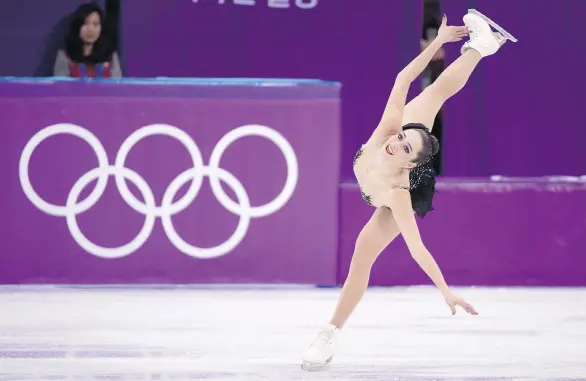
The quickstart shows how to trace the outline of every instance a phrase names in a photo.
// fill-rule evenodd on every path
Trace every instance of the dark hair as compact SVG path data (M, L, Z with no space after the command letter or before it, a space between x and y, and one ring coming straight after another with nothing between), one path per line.
M106 33L104 29L104 24L105 16L103 11L97 4L89 2L81 5L75 10L71 16L68 33L66 37L65 46L65 51L67 55L72 61L77 63L94 64L108 62L112 59L113 50ZM92 51L89 56L85 56L83 52L84 43L80 36L80 30L84 24L88 16L94 13L98 13L102 26L102 31L97 41L94 43Z
M409 126L404 128L404 130L412 129L417 131L421 135L422 141L422 147L414 161L414 163L419 164L429 159L433 156L437 154L439 150L439 142L436 137L432 135L426 127L422 126Z

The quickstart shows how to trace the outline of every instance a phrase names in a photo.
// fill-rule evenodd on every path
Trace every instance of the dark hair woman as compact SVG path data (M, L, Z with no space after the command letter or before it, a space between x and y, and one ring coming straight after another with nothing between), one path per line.
M58 52L54 68L54 75L62 77L87 78L110 78L123 77L118 56L103 29L104 13L96 3L87 3L79 6L73 14L70 22L69 29L65 42L64 49Z

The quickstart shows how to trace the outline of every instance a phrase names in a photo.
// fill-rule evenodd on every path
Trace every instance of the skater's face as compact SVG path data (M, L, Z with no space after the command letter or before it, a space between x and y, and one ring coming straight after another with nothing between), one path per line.
M88 15L85 21L80 30L80 37L85 44L93 44L97 41L100 36L102 27L100 15L96 11Z
M421 134L415 130L408 130L395 135L391 136L385 144L385 150L394 160L399 165L406 168L413 168L415 165L414 161L417 159L418 155L422 148L423 144L423 140Z

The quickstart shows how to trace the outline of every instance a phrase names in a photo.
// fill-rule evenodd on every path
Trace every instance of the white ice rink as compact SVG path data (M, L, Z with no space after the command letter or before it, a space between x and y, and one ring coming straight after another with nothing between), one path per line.
M459 289L460 294L468 299L479 311L480 316L452 315L437 292L430 288L371 289L344 330L340 347L330 371L310 373L300 370L300 354L315 336L320 325L328 319L334 308L339 289L291 288L287 289L189 288L108 288L0 287L0 380L240 380L244 381L331 380L453 380L512 379L567 380L586 379L586 289Z

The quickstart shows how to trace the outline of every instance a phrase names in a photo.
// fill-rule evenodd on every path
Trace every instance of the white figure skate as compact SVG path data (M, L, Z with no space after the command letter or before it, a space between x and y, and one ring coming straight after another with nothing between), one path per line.
M495 29L507 39L515 43L519 41L510 33L489 18L478 11L474 9L470 9L468 10L469 14L473 14L478 16L485 20L489 25Z
M462 54L469 49L473 49L479 52L484 57L495 54L504 43L508 40L515 42L519 41L503 28L487 17L474 9L469 9L469 12L463 18L465 24L470 30L470 40L463 45L461 51ZM498 31L499 32L492 32L491 26Z
M302 360L302 369L309 371L317 371L326 370L330 367L335 351L340 330L333 325L329 324L322 328L318 336L306 351L304 352Z

